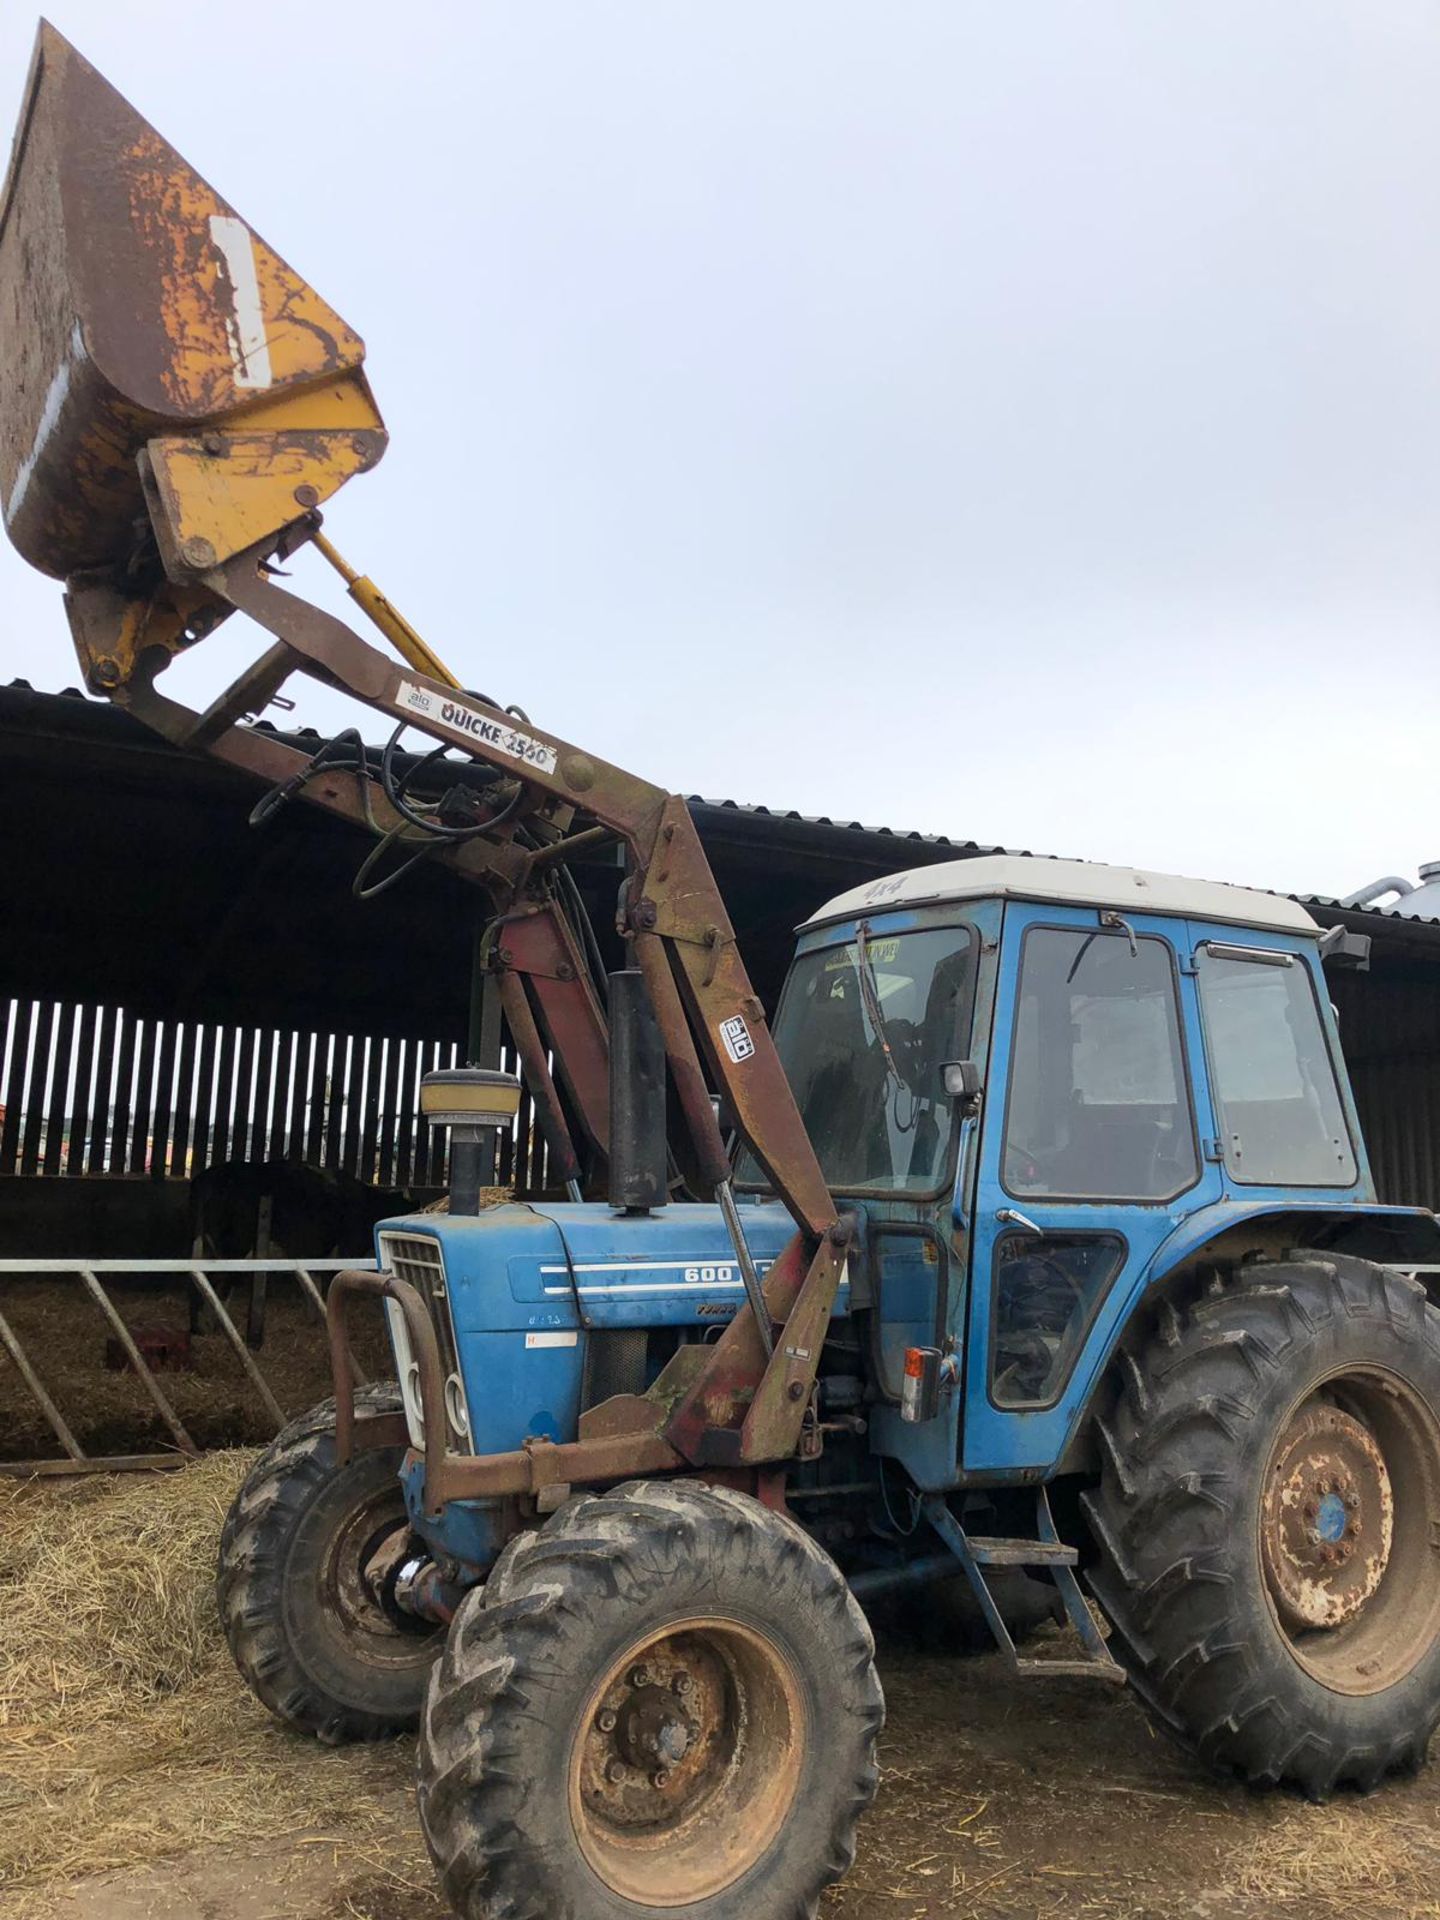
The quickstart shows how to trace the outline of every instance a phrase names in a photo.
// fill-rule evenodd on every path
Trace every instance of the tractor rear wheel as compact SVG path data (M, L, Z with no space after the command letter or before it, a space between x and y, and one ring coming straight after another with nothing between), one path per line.
M359 1451L345 1466L336 1463L334 1402L330 1399L286 1427L258 1459L236 1497L223 1528L217 1575L217 1601L223 1629L240 1672L262 1703L284 1723L329 1743L380 1739L414 1729L418 1722L429 1671L443 1643L443 1629L403 1613L389 1595L410 1532L398 1474L403 1448ZM399 1412L399 1390L389 1385L365 1388L355 1396L358 1413Z
M1182 1310L1163 1305L1156 1339L1121 1362L1119 1394L1098 1428L1105 1464L1100 1487L1085 1500L1099 1555L1090 1583L1116 1630L1111 1643L1156 1720L1213 1765L1255 1784L1291 1783L1318 1800L1343 1783L1369 1790L1387 1774L1420 1766L1440 1710L1440 1316L1414 1280L1349 1256L1301 1252L1282 1261L1246 1265Z
M463 1602L431 1682L419 1744L419 1802L423 1828L447 1897L466 1920L633 1920L665 1910L705 1920L802 1920L853 1859L855 1824L876 1788L875 1745L884 1712L869 1630L837 1567L797 1525L742 1495L692 1483L652 1482L575 1500L503 1553L485 1586Z

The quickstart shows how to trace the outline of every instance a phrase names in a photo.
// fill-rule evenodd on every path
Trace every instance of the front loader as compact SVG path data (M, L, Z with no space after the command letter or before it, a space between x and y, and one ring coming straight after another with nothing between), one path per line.
M260 1456L224 1526L217 1587L222 1622L245 1680L283 1723L331 1742L419 1730L419 1812L447 1897L473 1920L737 1920L806 1915L851 1859L883 1711L865 1608L908 1597L957 1642L978 1616L1019 1678L1057 1672L1131 1683L1155 1720L1221 1772L1320 1795L1420 1765L1440 1710L1440 1319L1414 1269L1440 1267L1435 1217L1376 1203L1322 969L1355 958L1291 902L1233 887L1076 863L984 858L900 874L828 903L803 928L772 1036L684 803L456 680L380 591L329 544L320 509L386 445L357 337L53 29L42 27L0 214L0 501L16 548L63 582L85 682L175 742L251 772L260 828L290 803L322 806L370 837L360 890L400 886L416 861L436 859L486 891L494 912L484 945L564 1200L480 1206L480 1143L515 1122L520 1082L476 1067L429 1076L421 1100L450 1138L450 1209L382 1222L376 1271L338 1275L326 1303L336 1392ZM250 723L298 672L350 693L393 729L378 752L350 730L311 754ZM158 691L162 669L238 611L268 636L264 651L200 713ZM623 968L605 977L568 865L602 841L620 848ZM309 545L336 566L385 648L278 584L280 565ZM346 1316L358 1297L384 1302L395 1384L355 1391ZM1043 1659L1020 1650L1038 1611L1072 1629Z

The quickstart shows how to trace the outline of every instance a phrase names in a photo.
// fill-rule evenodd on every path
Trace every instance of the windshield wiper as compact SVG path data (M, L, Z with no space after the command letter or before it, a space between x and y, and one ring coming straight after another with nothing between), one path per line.
M873 1032L881 1048L888 1077L893 1078L897 1088L909 1085L900 1071L890 1039L881 1005L878 987L869 953L869 922L862 920L858 925L856 943L857 973L863 1004Z

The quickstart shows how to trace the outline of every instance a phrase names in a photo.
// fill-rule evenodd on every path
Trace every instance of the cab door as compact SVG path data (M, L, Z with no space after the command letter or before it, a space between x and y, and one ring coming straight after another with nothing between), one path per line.
M1202 1050L1183 920L1014 902L1005 911L974 1205L962 1465L966 1471L1053 1468L1096 1376L1130 1286L1180 1220L1220 1192L1219 1168L1203 1155L1194 1091Z

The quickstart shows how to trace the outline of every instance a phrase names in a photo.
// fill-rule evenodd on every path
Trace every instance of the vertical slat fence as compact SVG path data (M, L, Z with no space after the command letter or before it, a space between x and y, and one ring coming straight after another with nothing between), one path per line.
M454 1034L308 1032L151 1016L99 1004L0 1000L0 1177L185 1179L224 1163L302 1162L367 1184L428 1191L443 1187L447 1169L447 1140L424 1124L417 1110L422 1075L463 1061L463 1048ZM498 1143L496 1178L523 1191L541 1191L547 1178L545 1153L527 1092L513 1130ZM515 1072L516 1058L505 1034L498 1064Z

